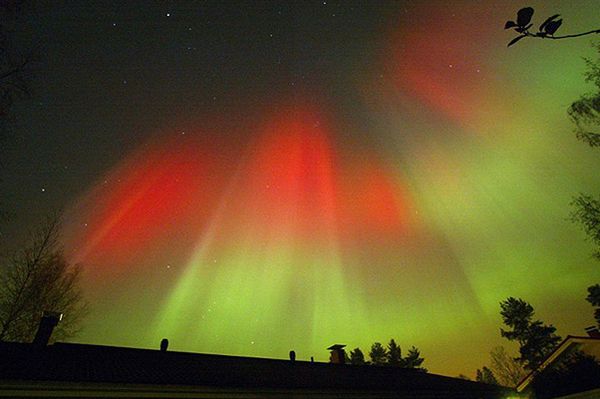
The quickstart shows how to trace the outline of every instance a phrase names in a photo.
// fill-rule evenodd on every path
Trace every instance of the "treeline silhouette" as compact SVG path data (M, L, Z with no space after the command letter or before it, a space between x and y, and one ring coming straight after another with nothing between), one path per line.
M386 348L379 342L372 343L369 353L370 360L366 360L363 351L358 347L354 348L347 357L346 362L355 365L365 365L388 366L417 369L427 373L427 369L421 367L424 360L416 346L412 346L403 358L401 348L392 337Z

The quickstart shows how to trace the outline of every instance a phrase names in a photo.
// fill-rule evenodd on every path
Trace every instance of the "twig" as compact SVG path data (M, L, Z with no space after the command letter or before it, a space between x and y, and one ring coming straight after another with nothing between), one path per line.
M594 30L586 32L575 34L566 35L560 36L554 36L548 35L541 33L531 33L527 31L523 32L524 36L535 37L553 39L558 40L556 39L561 39L578 37L587 35L592 34L600 34L600 29L596 29L598 30Z

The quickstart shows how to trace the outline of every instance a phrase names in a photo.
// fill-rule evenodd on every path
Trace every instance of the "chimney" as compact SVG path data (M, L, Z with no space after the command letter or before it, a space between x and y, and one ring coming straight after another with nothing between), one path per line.
M162 352L166 352L169 344L169 342L167 338L163 338L161 341L160 346L160 351Z
M600 338L600 330L595 326L589 326L591 327L586 327L585 330L589 337L594 338Z
M48 343L54 329L63 316L63 313L56 312L44 311L41 318L39 326L33 341L32 342L33 345L40 348L45 347Z
M339 344L335 344L327 348L330 352L330 363L337 364L345 364L346 354L345 356L345 351L343 348L347 345Z

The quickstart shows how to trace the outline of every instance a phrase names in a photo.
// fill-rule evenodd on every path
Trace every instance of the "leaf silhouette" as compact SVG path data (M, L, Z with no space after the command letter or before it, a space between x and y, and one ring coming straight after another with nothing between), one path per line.
M546 25L560 16L560 14L556 14L546 19L539 27L539 31L542 32L546 26Z
M518 26L516 22L512 21L507 21L505 24L504 29L507 29Z
M561 25L562 23L562 19L555 21L550 21L545 27L545 32L549 35L553 35L558 29Z
M520 9L517 14L517 24L522 27L524 27L528 24L530 23L534 10L532 7L527 7Z
M522 35L518 36L512 40L508 43L507 47L509 47L517 42L523 38L527 36L525 35Z
M523 33L532 27L533 24L530 24L524 27L517 27L515 30L520 33Z

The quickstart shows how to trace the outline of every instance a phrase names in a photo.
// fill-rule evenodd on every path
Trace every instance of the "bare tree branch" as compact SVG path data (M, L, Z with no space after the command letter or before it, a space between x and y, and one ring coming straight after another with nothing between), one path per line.
M491 362L491 368L499 383L504 386L515 387L526 374L526 373L521 364L508 354L503 346L497 346L490 352Z
M81 269L80 265L70 265L66 260L60 247L58 238L60 226L59 219L55 217L48 220L44 226L33 235L30 246L26 247L15 255L0 276L0 340L21 341L30 341L35 334L41 313L45 310L63 312L66 316L55 330L54 338L67 338L77 332L80 322L87 312L87 307L79 287Z
M595 29L597 30L593 30L586 32L574 34L565 35L561 36L547 35L540 32L532 33L527 31L523 32L524 35L530 37L535 37L545 39L550 39L557 40L562 39L579 37L588 35L593 34L600 34L600 29Z
M508 48L527 36L536 38L557 40L580 37L592 34L596 34L600 33L600 29L596 29L585 32L578 33L559 36L555 35L556 31L561 27L563 20L559 18L561 14L555 14L548 18L539 26L539 30L535 32L530 31L534 24L531 21L535 10L531 7L525 7L518 10L516 20L507 20L504 26L504 29L514 29L519 35L511 40L508 44Z
M0 81L2 81L13 75L17 74L23 71L27 65L29 61L30 60L24 59L20 64L15 66L11 69L0 74ZM6 82L1 82L4 83Z

